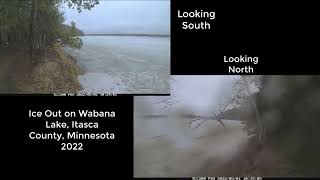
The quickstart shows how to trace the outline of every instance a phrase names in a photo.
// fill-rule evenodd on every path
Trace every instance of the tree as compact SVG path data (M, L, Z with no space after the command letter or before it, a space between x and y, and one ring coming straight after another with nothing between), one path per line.
M82 46L82 42L80 38L77 38L79 32L76 27L75 23L72 24L70 28L65 28L63 24L64 20L63 13L59 11L59 6L63 3L68 3L69 8L76 8L80 12L84 9L89 10L100 2L97 0L27 0L23 1L19 0L0 0L0 44L8 44L11 46L22 48L29 49L32 57L36 56L38 51L53 45L59 37L65 41L66 45L68 42L71 46L79 48Z
M34 57L36 53L35 50L36 52L37 46L36 48L37 40L37 10L38 12L37 4L38 4L37 0L31 0L31 13L30 30L30 45L31 53L32 57Z
M63 0L64 3L68 3L69 8L76 8L80 14L80 11L81 13L83 9L86 10L91 10L94 6L99 4L99 0Z
M73 22L72 21L71 26L64 26L64 30L62 31L61 32L61 38L63 43L66 44L70 45L71 47L80 49L82 47L83 43L81 38L77 37L78 36L82 35L81 34L77 28L75 22Z
M249 107L254 111L255 117L254 119L248 119L244 122L249 135L254 134L257 138L260 143L263 144L265 140L265 128L263 124L263 121L260 108L256 98L256 92L259 92L261 89L261 76L255 76L241 75L239 79L234 83L234 94L233 101L238 104L241 104L241 100L249 103Z

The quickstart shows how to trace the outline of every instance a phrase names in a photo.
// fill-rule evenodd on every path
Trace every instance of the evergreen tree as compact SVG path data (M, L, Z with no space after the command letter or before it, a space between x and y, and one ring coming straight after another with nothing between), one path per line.
M65 44L69 44L74 47L79 48L82 46L81 38L75 37L80 35L75 23L72 23L71 27L67 28L63 24L64 20L63 13L59 11L59 6L66 2L70 8L76 8L80 12L84 9L89 10L100 2L97 0L27 0L23 1L19 0L0 0L0 45L6 45L29 49L32 56L35 56L38 50L45 49L50 46L51 46L60 38Z

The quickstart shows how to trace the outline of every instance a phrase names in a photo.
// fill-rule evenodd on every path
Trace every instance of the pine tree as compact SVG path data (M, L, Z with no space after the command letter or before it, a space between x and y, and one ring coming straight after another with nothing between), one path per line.
M27 49L29 49L32 56L34 57L39 50L45 49L54 44L58 38L64 40L64 43L69 44L74 47L79 48L82 46L82 40L75 36L79 36L79 31L76 27L75 23L72 23L71 28L66 28L63 24L64 20L63 13L59 11L59 6L63 3L67 3L70 8L76 8L80 13L83 9L90 10L100 2L97 0L27 0L23 1L19 0L0 0L0 45L8 45L12 47L17 47Z

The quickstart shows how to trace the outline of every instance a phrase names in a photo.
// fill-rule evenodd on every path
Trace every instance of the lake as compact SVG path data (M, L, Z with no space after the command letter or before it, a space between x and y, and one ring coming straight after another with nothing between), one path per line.
M134 177L184 177L207 176L223 176L240 174L244 162L238 160L236 164L234 159L243 157L243 152L247 146L248 140L247 134L243 129L243 125L240 121L228 120L222 120L227 128L223 128L217 121L212 120L206 122L196 129L188 128L187 123L193 119L178 117L167 116L167 117L152 118L136 117L134 125ZM229 164L235 164L232 166Z
M220 108L234 96L234 81L239 80L239 76L180 76L171 76L171 91L170 96L144 96L135 97L134 104L134 177L186 177L239 175L242 170L243 165L242 161L235 161L235 159L247 158L243 154L247 147L248 137L243 124L237 119L222 119L224 126L213 118L214 114L219 112ZM234 104L230 102L230 106Z
M76 59L78 64L85 70L85 74L78 77L79 81L83 88L82 93L105 93L128 94L168 94L170 90L169 80L170 76L170 37L140 36L85 36L81 37L84 44L81 49L75 49L68 47L64 48L66 52Z

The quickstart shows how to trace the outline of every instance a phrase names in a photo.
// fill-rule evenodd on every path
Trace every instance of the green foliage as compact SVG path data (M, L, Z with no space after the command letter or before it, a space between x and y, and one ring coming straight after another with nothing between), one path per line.
M89 10L93 8L94 6L99 4L99 0L63 0L63 2L68 3L69 8L74 8L72 9L76 8L77 9L80 14L84 8L84 10Z
M76 26L72 27L74 26L70 25L62 24L61 31L65 31L69 32L70 31L74 31L70 34L73 34L73 36L83 36L85 35L84 32L76 28Z
M75 22L72 22L71 25L72 26L64 25L62 30L61 33L62 42L71 46L72 47L80 49L83 45L82 39L76 36L78 36L83 35L83 31L81 34L81 31L76 28L76 26Z
M66 41L67 44L74 48L80 49L83 45L82 39L78 37L69 37Z
M80 13L83 9L88 11L100 2L97 0L23 0L25 1L17 0L0 0L0 45L4 43L21 47L28 48L34 53L37 49L43 49L54 44L59 39L63 40L64 43L69 44L73 47L80 48L82 45L82 41L78 36L84 35L84 33L76 28L75 22L71 26L63 25L64 20L63 13L59 11L59 6L63 3L67 3L70 8L76 8Z

